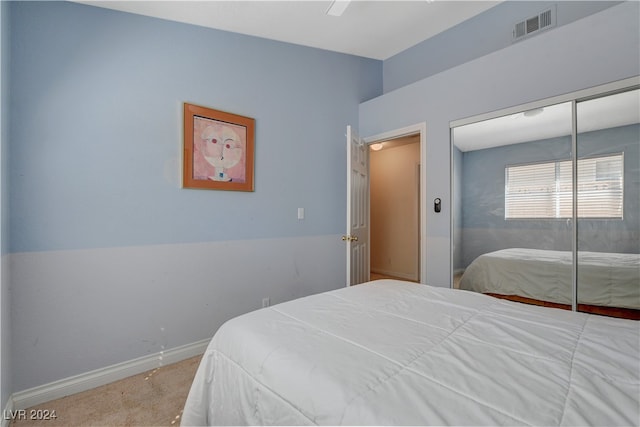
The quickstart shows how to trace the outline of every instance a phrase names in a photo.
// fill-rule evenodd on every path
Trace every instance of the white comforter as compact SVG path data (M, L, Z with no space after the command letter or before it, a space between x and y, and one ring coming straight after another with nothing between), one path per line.
M186 402L182 425L310 425L572 425L638 425L640 421L640 322L527 305L496 299L482 294L395 281L378 281L282 303L232 319L218 330L205 353Z
M572 252L516 248L510 248L480 255L465 270L460 283L460 288L485 293L522 296L539 300L572 305ZM603 306L640 309L640 254L605 253L578 251L578 303Z

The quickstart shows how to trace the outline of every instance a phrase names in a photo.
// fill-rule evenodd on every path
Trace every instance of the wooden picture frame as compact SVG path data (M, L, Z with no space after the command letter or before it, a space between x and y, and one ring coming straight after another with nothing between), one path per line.
M254 141L255 123L254 119L205 107L184 103L183 175L183 188L241 191L254 191Z

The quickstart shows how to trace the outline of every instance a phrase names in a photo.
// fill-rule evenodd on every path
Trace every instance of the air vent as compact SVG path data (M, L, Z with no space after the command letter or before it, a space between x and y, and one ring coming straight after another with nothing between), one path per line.
M555 7L550 9L549 9L515 24L512 34L513 34L513 41L517 41L523 39L547 29L554 27L556 23L555 16Z

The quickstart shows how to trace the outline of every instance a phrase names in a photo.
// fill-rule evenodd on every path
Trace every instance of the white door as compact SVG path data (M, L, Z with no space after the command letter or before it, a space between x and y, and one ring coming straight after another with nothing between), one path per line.
M347 130L347 226L346 235L341 237L346 243L347 268L346 273L346 285L350 286L369 281L370 266L369 229L369 155L368 146L360 139L352 128L348 125Z

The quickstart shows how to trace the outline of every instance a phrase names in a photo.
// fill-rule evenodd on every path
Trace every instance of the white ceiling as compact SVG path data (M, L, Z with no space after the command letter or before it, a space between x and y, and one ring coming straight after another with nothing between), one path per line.
M151 1L147 0L121 1L114 0L86 1L76 2L112 9L239 33L381 60L386 59L460 23L496 5L502 1L416 0L408 1L352 0L341 17L330 16L325 13L332 2L308 0L268 1L243 0L227 1L216 0L202 1Z
M538 109L474 123L454 128L453 133L454 144L462 151L468 151L570 135L572 131L571 102L567 102ZM633 124L640 123L640 90L629 91L577 103L577 124L579 133Z

